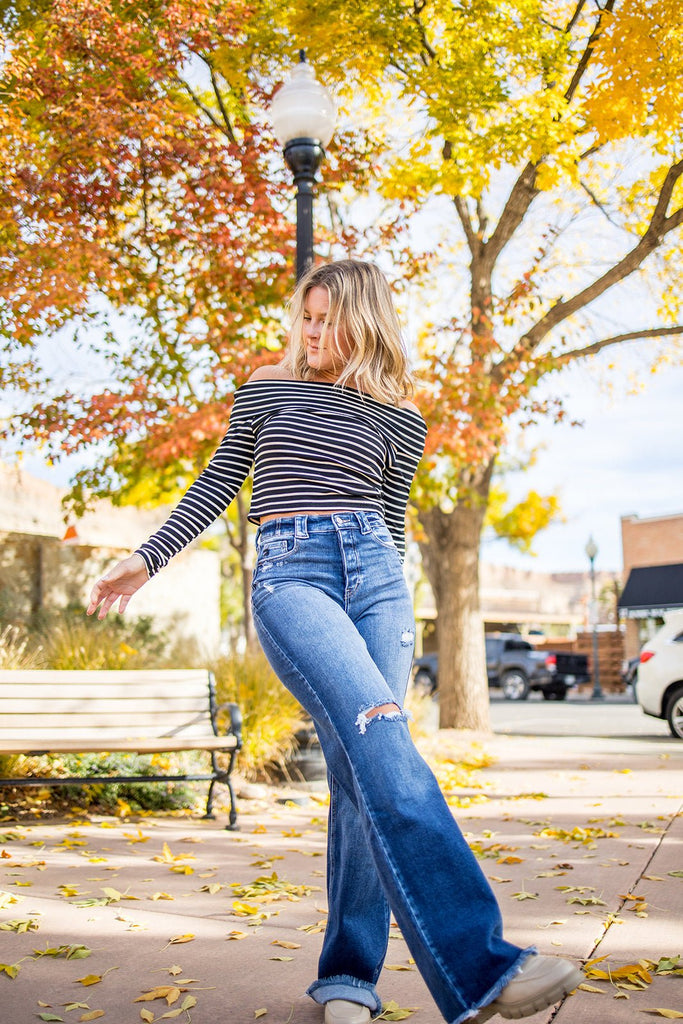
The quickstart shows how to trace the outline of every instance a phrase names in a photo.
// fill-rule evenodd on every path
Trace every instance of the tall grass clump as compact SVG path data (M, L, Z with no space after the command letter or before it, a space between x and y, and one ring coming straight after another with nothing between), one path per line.
M154 633L149 620L141 619L129 623L117 614L103 621L87 618L83 612L74 610L66 610L46 617L38 626L37 635L44 654L45 667L57 670L111 670L156 667L163 656L166 643L164 638Z
M9 670L21 670L44 667L43 663L44 659L42 649L31 644L29 636L18 627L13 625L7 625L0 632L0 669Z
M272 671L264 655L259 651L249 651L240 655L234 654L220 658L211 665L216 681L217 698L219 703L230 701L237 703L242 710L244 745L238 756L238 765L241 773L249 780L269 780L283 771L296 746L294 736L307 719L305 712Z

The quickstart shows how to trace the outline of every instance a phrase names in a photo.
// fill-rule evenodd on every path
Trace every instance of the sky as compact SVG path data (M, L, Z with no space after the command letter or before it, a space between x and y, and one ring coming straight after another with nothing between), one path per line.
M583 426L547 423L526 432L524 439L529 446L541 445L536 464L513 484L520 493L533 487L541 493L558 493L562 518L538 535L533 545L537 557L515 553L505 541L484 542L482 549L483 560L543 572L585 571L590 565L584 549L591 535L597 544L596 571L621 572L622 564L620 517L633 514L643 518L683 512L683 364L667 366L651 374L645 354L625 357L615 368L607 370L608 363L614 356L606 354L584 361L553 377L547 390L563 396L569 419L582 420ZM637 383L642 387L637 393L629 393Z

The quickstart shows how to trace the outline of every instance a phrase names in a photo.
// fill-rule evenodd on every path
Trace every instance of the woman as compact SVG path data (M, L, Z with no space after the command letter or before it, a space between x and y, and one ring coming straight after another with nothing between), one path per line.
M325 1024L366 1024L382 1007L375 986L386 954L391 909L438 1007L449 1024L470 1020L483 1023L496 1013L515 1018L528 1016L558 1000L578 985L582 975L571 963L514 947L503 939L499 906L428 768L413 746L402 707L413 655L414 625L411 603L402 572L405 510L411 482L424 446L426 427L418 410L407 398L413 387L388 284L375 265L348 260L312 268L294 294L289 346L281 364L259 368L236 393L228 430L214 457L158 532L94 585L88 612L104 617L118 599L121 612L141 585L216 518L230 502L255 463L250 520L258 524L252 602L258 636L272 667L313 718L327 762L330 785L328 884L329 916L316 980L307 992L325 1007Z

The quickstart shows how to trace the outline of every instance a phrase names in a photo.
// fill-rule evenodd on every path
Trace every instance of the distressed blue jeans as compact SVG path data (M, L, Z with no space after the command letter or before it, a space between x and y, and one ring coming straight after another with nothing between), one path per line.
M523 950L503 940L500 911L490 887L456 823L432 773L413 744L402 708L413 655L414 637L413 609L397 551L381 516L363 511L316 515L299 515L267 521L258 530L252 601L255 624L262 647L277 675L312 717L326 758L330 785L327 880L329 915L319 966L319 977L307 991L319 1003L342 998L367 1006L375 1014L382 1009L376 986L387 950L391 910L444 1020L458 1024L495 998L533 950ZM389 704L393 706L373 715L373 709Z

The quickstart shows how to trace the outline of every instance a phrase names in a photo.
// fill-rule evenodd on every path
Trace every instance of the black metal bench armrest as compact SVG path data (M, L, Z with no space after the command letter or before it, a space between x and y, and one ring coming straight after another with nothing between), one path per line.
M242 746L242 716L240 708L236 703L230 702L224 702L216 707L215 712L215 718L217 722L221 712L228 711L230 718L230 728L228 732L235 736L236 742L236 749L239 750Z

